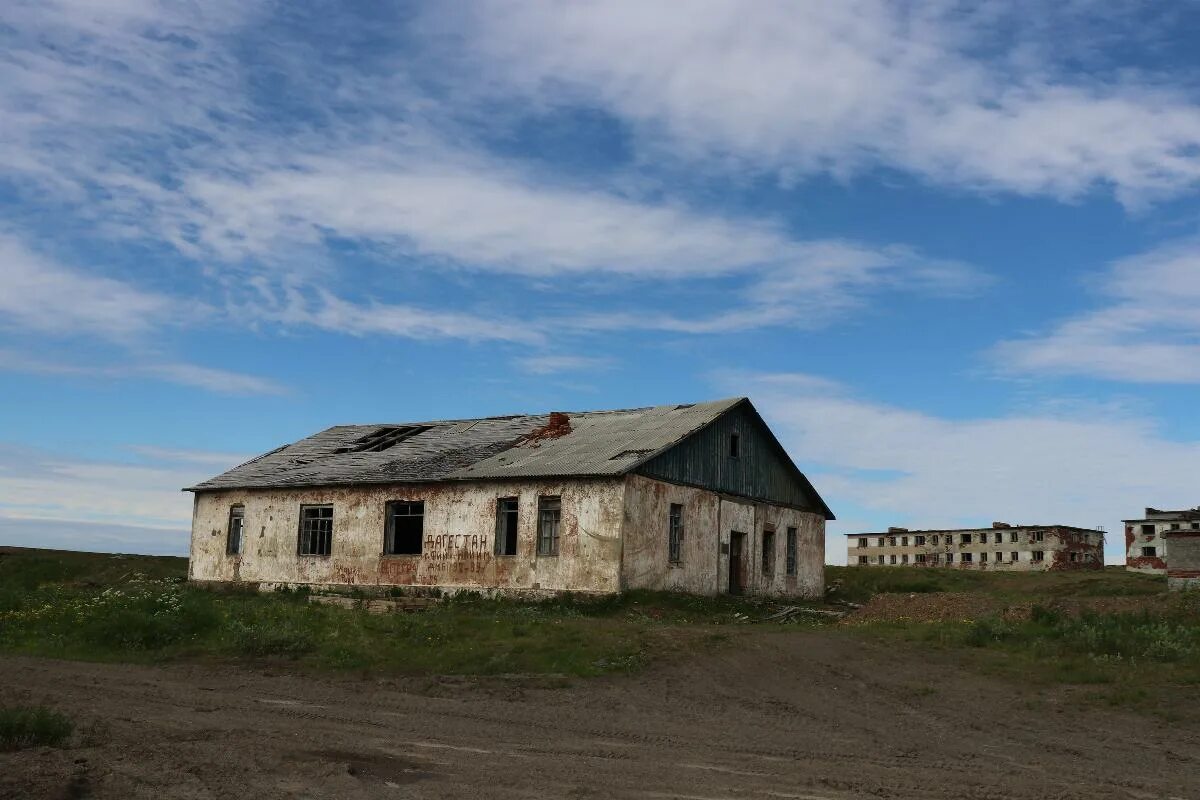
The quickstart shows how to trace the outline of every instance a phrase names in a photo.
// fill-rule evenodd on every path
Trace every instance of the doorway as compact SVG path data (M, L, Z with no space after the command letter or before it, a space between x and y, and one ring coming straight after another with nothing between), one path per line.
M742 532L730 531L729 560L728 594L739 595L743 593L745 585L744 575L746 534Z

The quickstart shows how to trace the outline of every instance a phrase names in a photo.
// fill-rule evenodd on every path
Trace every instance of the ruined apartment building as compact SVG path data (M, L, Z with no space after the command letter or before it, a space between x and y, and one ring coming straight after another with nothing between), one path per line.
M612 593L635 588L820 597L823 592L824 522L834 516L745 397L706 403L622 410L335 427L270 452L189 489L195 493L188 577L196 582L243 582L261 586L430 587L521 593L571 592Z
M1200 531L1200 507L1186 510L1166 511L1147 507L1143 518L1123 521L1125 526L1126 560L1127 569L1154 574L1165 574L1168 569L1168 538L1166 534L1185 531Z
M970 569L1024 571L1103 568L1104 533L1098 530L1060 525L1011 525L997 521L988 529L915 530L892 527L885 533L866 533L848 534L848 566L897 566L946 567Z

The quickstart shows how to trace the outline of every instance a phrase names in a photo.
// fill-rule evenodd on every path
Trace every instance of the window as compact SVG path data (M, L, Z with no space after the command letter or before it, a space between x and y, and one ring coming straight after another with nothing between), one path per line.
M949 564L953 563L954 559L954 554L952 553L947 553L946 556L946 560L947 564Z
M495 545L495 555L512 556L517 554L517 542L519 517L518 512L519 504L517 498L502 498L497 501L497 511Z
M961 562L966 563L971 563L973 559L973 554L968 552L961 554Z
M771 575L774 571L774 559L775 561L774 544L775 536L773 531L764 530L762 537L761 567L763 575Z
M1010 554L1010 558L1011 562L1016 563L1019 561L1019 551L1012 551Z
M922 546L926 544L926 536L915 536L915 544L918 546Z
M539 497L538 520L538 556L557 556L559 552L559 546L561 515L561 501L559 497L547 497Z
M988 554L987 552L984 552L980 553L980 562L985 564L988 560Z
M888 542L890 546L896 546L897 542L896 537L892 536L894 537L889 537L889 538Z
M862 548L867 548L869 545L869 540L866 538L859 538L857 547Z
M1011 532L1009 535L1009 539L1010 543L1014 543L1018 542L1018 532Z
M424 501L393 501L386 504L386 523L384 549L385 555L420 555L422 551Z
M986 532L979 535L979 543L983 544L987 544L989 539L988 540L988 535Z
M863 565L868 564L868 556L858 556L858 564Z
M939 542L939 536L934 534L931 538L931 542L933 546L938 546Z
M885 544L885 538L883 537L879 537L877 541L877 545L882 548Z
M227 536L227 554L238 554L242 553L244 524L244 505L239 504L231 506L229 516Z
M1036 531L1033 535L1033 540L1039 542L1044 541L1044 537L1045 535L1044 531Z
M740 438L738 433L731 433L729 441L729 456L732 458L740 458Z
M1143 546L1141 549L1143 557L1156 557L1156 548L1153 546Z
M1002 543L1003 539L1003 534L999 532L996 532L993 539L994 543Z
M885 564L885 556L880 554L877 558L877 563L881 565Z
M671 504L669 509L668 530L668 557L670 563L680 563L682 558L681 554L683 533L683 504Z
M902 546L908 546L908 538L908 536L901 537L901 542Z
M299 540L298 551L300 555L327 556L331 554L331 548L333 524L333 505L311 505L301 507Z
M940 555L937 553L933 553L928 556L929 563L938 564L940 561Z
M1190 527L1194 530L1200 530L1200 522L1192 522Z
M1044 551L1031 551L1031 560L1035 562L1042 562L1044 559Z
M908 564L909 562L909 558L908 554L903 554L901 557L901 563L904 564Z
M1076 562L1078 559L1078 553L1072 550L1069 554L1069 560L1072 562Z
M789 526L786 530L785 550L786 562L786 575L793 576L797 574L797 528Z
M1155 526L1152 524L1145 524L1141 526L1141 530L1143 535L1152 536L1155 534Z
M915 563L922 564L926 563L926 554L915 554Z
M960 534L960 544L970 544L972 540L972 535L968 533Z
M999 563L1003 561L1003 554L1000 550L994 553L994 560Z
M890 563L894 565L895 564L897 563L897 556L893 554L893 555L890 556Z
M1180 530L1180 524L1178 523L1171 523L1170 528L1173 532L1174 531Z

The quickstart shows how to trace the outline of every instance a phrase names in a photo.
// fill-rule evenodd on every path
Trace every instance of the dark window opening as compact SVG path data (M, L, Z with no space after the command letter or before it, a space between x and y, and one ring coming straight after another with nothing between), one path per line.
M561 501L559 497L540 497L538 513L538 556L557 556L559 552L559 544L561 520Z
M915 536L915 544L918 546L924 546L926 543L926 537L922 535L923 536Z
M764 531L762 537L762 548L761 561L762 573L765 575L771 575L774 571L774 546L775 536L774 531Z
M244 524L244 506L239 504L231 506L229 517L227 539L227 554L238 554L242 553Z
M1153 546L1143 546L1141 549L1143 557L1156 557L1156 548Z
M298 551L300 555L323 556L330 556L331 550L333 523L333 505L322 505L320 506L301 506L301 513Z
M403 441L431 429L431 426L413 426L392 426L379 428L347 445L336 449L335 453L366 452L377 452L386 450Z
M1019 560L1019 551L1012 551L1010 554L1010 560L1015 563Z
M668 530L668 555L670 563L680 563L682 559L683 517L683 506L679 504L671 504L669 509Z
M1151 536L1155 534L1155 526L1152 524L1141 525L1141 530L1143 535L1151 535Z
M981 553L980 554L980 562L986 563L988 560L988 554L987 552L983 552Z
M387 522L384 553L388 555L420 555L422 551L424 505L423 501L392 501L387 504Z
M869 542L867 538L858 538L858 548L865 548L869 547Z
M960 544L970 544L972 540L972 535L968 533L960 534Z
M786 575L793 576L797 574L797 528L793 527L789 527L786 531L786 540L785 544L786 556Z
M868 556L858 556L858 564L863 565L868 564Z
M971 563L973 559L973 554L968 552L961 554L961 561L965 563Z
M739 434L735 433L730 435L729 444L729 457L736 458L740 457L740 439Z
M926 554L915 554L915 563L926 563Z
M495 555L513 556L517 554L518 516L518 498L502 498L497 501L497 525L495 543Z
M1032 551L1031 553L1032 561L1036 562L1040 562L1044 560L1044 551Z

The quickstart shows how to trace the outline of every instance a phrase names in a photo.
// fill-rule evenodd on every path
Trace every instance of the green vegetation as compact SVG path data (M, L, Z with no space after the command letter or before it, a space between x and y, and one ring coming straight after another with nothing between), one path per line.
M47 746L54 747L62 745L71 735L74 729L74 724L69 718L53 710L43 707L12 706L14 707L0 707L0 750L14 750L31 747Z
M668 593L632 593L615 598L564 597L538 602L487 599L462 594L417 613L369 614L356 609L310 603L306 592L213 592L185 585L186 560L10 550L0 551L0 651L86 660L147 661L174 659L290 660L314 669L359 669L374 672L420 674L477 674L532 673L583 676L636 669L650 660L700 644L714 645L726 640L721 627L767 617L779 606L760 601L728 597L704 598Z

